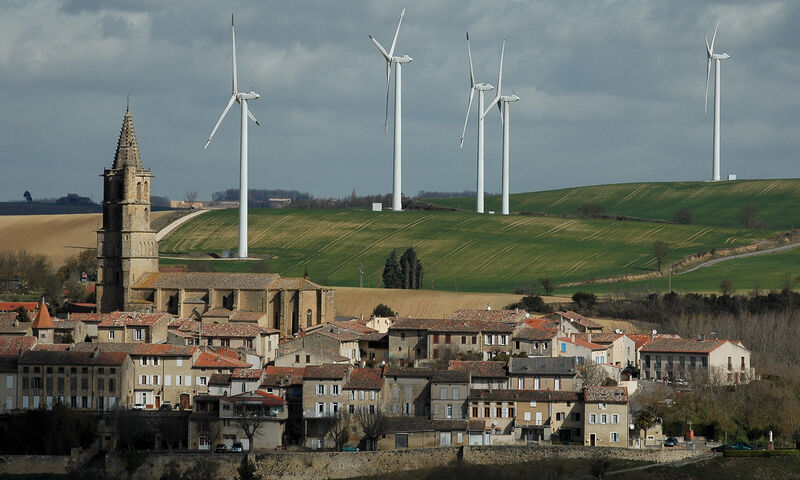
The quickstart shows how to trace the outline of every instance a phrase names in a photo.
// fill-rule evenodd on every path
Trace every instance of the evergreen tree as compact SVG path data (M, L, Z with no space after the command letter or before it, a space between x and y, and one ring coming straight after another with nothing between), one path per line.
M409 247L402 255L400 261L400 270L402 282L402 288L409 289L420 289L422 285L423 268L413 247Z
M395 250L393 250L385 263L383 274L383 280L385 288L403 288L400 267Z

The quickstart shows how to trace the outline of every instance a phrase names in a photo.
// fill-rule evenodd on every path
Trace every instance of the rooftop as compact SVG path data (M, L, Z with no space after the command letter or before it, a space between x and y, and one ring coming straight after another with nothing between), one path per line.
M319 380L329 379L334 380L343 380L352 366L348 364L325 364L317 366L308 366L305 371L304 380L312 379Z
M529 357L527 358L513 357L509 359L508 368L509 374L524 375L565 375L567 376L575 374L575 369L576 357Z
M460 361L450 360L448 368L449 370L469 372L473 378L503 378L507 377L506 366L506 362L496 361Z
M518 401L523 402L540 401L577 402L579 398L579 392L546 390L521 390L497 389L493 390L481 389L471 389L469 395L468 400L473 401L500 401L513 402Z
M709 353L729 340L722 339L700 340L695 339L675 338L657 338L647 343L641 350L643 352L674 352L679 353L683 352L688 353Z
M584 388L584 398L585 402L619 403L627 403L628 401L627 387L611 386L594 386Z
M124 352L92 351L94 352L68 351L42 351L27 351L22 353L19 362L20 364L59 365L100 365L121 366L129 355Z
M0 356L17 356L21 350L24 351L31 350L36 343L36 338L31 336L9 335L0 335Z
M345 389L362 390L380 390L383 386L384 380L381 374L381 368L355 368L350 371L349 379L343 388Z

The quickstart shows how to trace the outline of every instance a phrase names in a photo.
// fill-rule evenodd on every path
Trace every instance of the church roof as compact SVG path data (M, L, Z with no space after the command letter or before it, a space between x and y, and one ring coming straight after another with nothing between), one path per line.
M112 168L119 169L125 166L133 166L141 170L142 166L138 146L130 113L128 109L126 110Z
M55 326L46 305L43 301L33 321L32 326L33 329L54 329Z
M133 286L138 289L153 289L157 288L180 289L246 289L255 290L284 288L301 289L307 288L314 289L322 288L318 285L305 279L283 278L276 274L260 273L232 273L210 272L158 272L144 275L141 280Z

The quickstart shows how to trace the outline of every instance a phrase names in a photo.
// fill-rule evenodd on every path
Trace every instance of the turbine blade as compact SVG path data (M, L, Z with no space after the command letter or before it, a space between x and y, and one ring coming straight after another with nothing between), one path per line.
M500 97L502 94L502 77L503 67L504 51L505 47L506 39L504 38L501 51L500 64L498 80L497 96Z
M391 62L387 62L387 88L386 93L385 116L385 134L389 135L388 134L388 111L390 92L390 84L391 66Z
M500 99L500 95L496 95L493 100L489 103L484 112L481 112L480 118L483 119L495 105L496 104L500 105L499 104Z
M238 94L237 70L236 51L235 34L234 17L232 13L232 48L233 53L232 58L233 79L232 81L233 93L235 96L237 92Z
M261 126L260 122L256 119L252 113L248 108L247 114L251 121L252 120L257 126Z
M710 48L711 53L713 54L714 48L715 39L717 32L719 22L717 22L714 33L712 37Z
M708 42L707 35L705 35L705 41L707 53L707 55L709 58L713 55L712 54L711 48Z
M469 38L468 32L467 31L466 37L467 41L468 55L469 59L470 75L470 88L473 88L475 85L474 75L473 64L472 60L471 53Z
M379 50L386 60L387 62L392 60L391 59L391 58L382 45L371 35L369 35L369 37Z
M708 117L707 116L708 92L711 64L712 61L710 55L707 60L707 70L706 85L705 92L704 113L704 117Z
M464 127L462 131L462 135L460 141L460 148L463 147L464 140L469 116L471 110L471 106L473 102L474 92L475 92L474 88L470 88L470 92L467 111L465 121Z
M403 18L405 14L405 8L404 8L401 13L400 19L392 42L391 47L389 51L389 57L392 57L394 54L396 43L398 37L399 31Z
M210 143L214 135L218 129L221 123L230 109L236 99L236 95L232 95L227 105L219 119L213 129L205 144L204 149L206 149Z

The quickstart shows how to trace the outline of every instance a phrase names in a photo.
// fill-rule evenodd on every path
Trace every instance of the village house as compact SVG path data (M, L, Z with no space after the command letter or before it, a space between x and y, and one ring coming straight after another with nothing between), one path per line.
M73 343L85 341L87 336L87 328L85 324L79 320L59 319L53 319L54 327L54 343Z
M394 416L401 415L430 417L430 385L429 381L433 374L432 370L424 368L412 368L387 365L384 369L384 389L382 393L384 414Z
M579 333L602 333L603 327L598 323L575 312L567 310L568 311L559 311L546 315L544 318L557 323L559 329L566 334Z
M298 368L269 366L265 368L265 372L259 389L266 392L283 398L287 404L288 415L285 428L286 444L301 444L303 439L303 380L306 368Z
M467 419L467 398L470 386L470 376L469 371L463 370L438 370L432 372L430 383L431 399L431 420Z
M509 388L508 383L508 377L506 367L506 362L496 361L463 361L451 360L447 368L452 371L461 371L470 373L470 389L485 389L492 390Z
M469 420L474 421L478 420L483 422L483 431L484 437L481 444L490 445L509 444L513 443L513 434L516 402L515 395L518 391L504 389L500 390L471 389L467 399L468 403Z
M580 364L588 363L597 364L605 364L608 359L608 346L596 344L578 337L574 333L569 336L557 338L558 346L557 352L559 356L573 357L577 357Z
M582 431L583 427L583 407L580 394L574 391L523 390L515 396L516 404L516 417L514 425L514 438L521 443L530 444L545 444L557 442L583 441Z
M167 325L173 319L170 315L161 313L147 314L132 312L114 312L103 315L103 319L97 324L97 332L98 342L117 343L165 343L167 339Z
M299 351L314 351L327 352L348 358L351 363L356 364L361 360L360 354L359 341L361 334L350 331L331 325L323 325L297 338L289 340L279 345L277 356L284 357Z
M274 366L280 367L303 368L310 366L316 366L326 364L343 364L352 365L352 359L326 349L314 348L304 348L302 349L293 351L277 357L274 362Z
M576 337L598 345L606 347L607 355L606 363L623 369L630 365L635 367L636 363L636 343L629 337L621 333L590 333L586 334L575 334Z
M17 397L18 408L24 409L51 408L58 403L74 408L98 411L107 411L119 408L129 408L133 406L133 383L134 367L130 356L123 352L106 352L95 350L87 352L34 350L23 352L19 357L18 366L19 387Z
M559 335L556 329L552 328L535 328L526 323L523 323L515 328L512 335L513 354L525 354L530 357L539 356L555 356L554 346Z
M427 448L443 446L462 446L467 445L468 439L467 433L469 422L465 420L432 420L424 417L404 416L397 417L387 417L384 435L378 441L378 450L397 450Z
M723 339L710 339L658 338L650 341L641 350L642 363L641 368L642 376L647 379L671 381L677 379L692 381L697 375L709 375L716 376L720 382L729 384L746 383L755 375L750 360L750 352L739 341Z
M331 419L341 413L345 400L344 387L348 379L349 372L353 367L348 364L327 364L318 366L310 366L306 368L303 383L303 396L304 442L305 446L315 449L325 448L326 436L330 426Z
M583 393L584 407L584 446L593 446L629 447L629 409L627 388L617 386L593 386L585 388Z
M198 321L189 319L173 319L168 326L168 343L179 345L202 345L226 347L236 350L250 363L260 366L264 365L275 360L279 341L279 331L250 323L202 323Z
M523 358L513 357L509 359L508 366L509 387L513 389L522 390L578 391L580 387L576 371L577 357L539 357Z
M0 335L5 336L32 336L31 322L20 322L18 319L18 312L0 312Z

